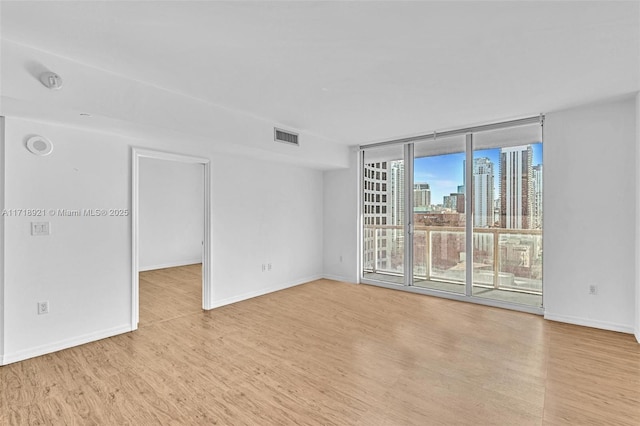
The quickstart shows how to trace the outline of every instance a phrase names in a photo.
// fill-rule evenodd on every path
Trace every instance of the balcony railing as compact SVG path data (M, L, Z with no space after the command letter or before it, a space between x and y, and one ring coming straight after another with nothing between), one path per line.
M533 294L542 294L542 230L536 229L473 228L473 286ZM414 230L413 269L414 282L418 281L455 283L463 285L466 277L466 246L465 227L433 226L416 226ZM367 225L364 229L364 273L398 276L403 276L405 246L404 241L404 231L402 226L373 226Z

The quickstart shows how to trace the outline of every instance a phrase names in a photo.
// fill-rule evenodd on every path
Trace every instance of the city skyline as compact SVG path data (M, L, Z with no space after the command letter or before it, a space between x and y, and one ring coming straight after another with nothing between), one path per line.
M414 165L414 183L426 183L430 184L431 198L432 205L442 205L444 197L457 192L459 186L464 185L464 162L466 157L464 152L433 156L415 158ZM474 150L474 158L488 158L494 164L495 172L494 188L493 192L494 196L494 201L499 198L499 164L501 148ZM535 166L542 164L542 158L543 150L542 143L530 144L533 152L533 158L532 165Z

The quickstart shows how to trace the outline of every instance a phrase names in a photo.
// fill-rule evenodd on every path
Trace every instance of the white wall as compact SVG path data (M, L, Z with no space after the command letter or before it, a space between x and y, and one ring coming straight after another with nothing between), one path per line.
M214 262L213 267L214 297L216 305L230 303L269 291L320 278L322 274L323 240L322 200L323 189L322 172L239 157L225 157L213 156L212 160L213 248ZM272 271L262 272L262 263L272 263Z
M4 224L5 223L4 216L0 216L0 221L0 365L3 365L4 349L4 330L5 326L4 315L4 260L5 259L4 252L5 239ZM0 211L4 211L5 199L5 153L4 145L5 135L4 126L5 122L4 117L0 117Z
M4 362L10 362L118 333L130 329L131 280L130 275L130 219L126 217L62 217L50 214L49 209L129 209L129 153L127 145L105 134L95 134L33 122L6 118L5 163L6 209L44 209L47 215L36 219L29 217L5 217L5 235ZM47 157L34 156L25 149L25 137L34 134L45 136L54 143L54 151ZM31 221L48 221L51 225L51 236L30 236ZM37 301L50 301L49 315L37 315Z
M357 220L358 210L358 152L354 147L350 156L350 165L349 169L330 170L324 172L323 212L324 234L323 244L324 274L326 278L355 283L359 282L358 230Z
M202 244L204 232L204 167L200 164L193 164L147 158L142 158L140 162L139 175L139 271L149 270L198 263L202 261Z
M6 117L6 146L2 153L6 208L131 208L131 145L211 159L212 268L210 277L216 306L319 278L322 273L322 168L347 166L347 148L299 129L301 145L297 148L273 141L273 125L296 129L295 123L274 123L33 48L4 39L0 51L2 64L0 114ZM131 230L129 217L51 217L52 235L48 237L30 237L28 217L4 219L4 296L0 300L4 317L0 328L0 362L12 362L125 331L131 329ZM40 158L29 154L23 146L26 136L36 134L50 138L56 146L51 156ZM46 68L64 76L64 89L55 91L44 88L36 76ZM41 316L36 315L36 301L49 300L52 313ZM270 272L262 272L262 263L272 263Z
M544 291L545 318L625 332L634 332L636 243L635 239L637 186L635 181L636 123L635 98L628 98L551 113L546 115L544 159L545 168ZM589 295L589 285L598 285L598 295Z
M636 303L635 307L636 311L635 322L635 333L636 339L640 344L640 91L636 96L636 179L635 197L636 203L636 250L635 254L636 276L636 292L635 297Z
M166 151L177 151L211 159L212 235L212 279L214 303L218 306L319 278L322 274L322 171L280 163L255 160L215 151L215 144L207 146L186 142L176 145L173 140L139 139L22 119L6 117L5 170L6 208L63 209L130 209L131 183L131 146L151 147ZM4 364L131 330L131 229L129 217L47 217L42 220L51 221L51 236L30 237L30 217L5 217L6 232L3 240L5 248L4 327ZM45 136L55 144L54 152L45 158L32 155L24 147L25 137L34 134ZM49 300L51 313L37 316L36 302ZM261 264L271 262L271 272L262 272Z

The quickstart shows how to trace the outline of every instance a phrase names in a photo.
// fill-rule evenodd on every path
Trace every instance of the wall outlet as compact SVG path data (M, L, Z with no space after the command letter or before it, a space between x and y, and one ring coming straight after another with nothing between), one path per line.
M272 264L270 263L268 263L268 271L271 271L272 267Z
M598 289L597 285L590 285L589 288L589 294L592 295L597 295L598 291Z
M38 315L48 314L49 312L49 302L47 301L40 301L42 302L38 302Z
M266 270L266 264L262 264L262 272L265 272Z

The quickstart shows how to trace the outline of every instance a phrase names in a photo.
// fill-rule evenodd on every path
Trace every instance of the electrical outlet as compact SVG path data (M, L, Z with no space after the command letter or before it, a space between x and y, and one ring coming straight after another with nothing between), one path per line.
M42 302L38 302L38 315L48 314L49 312L49 302L47 301L40 301Z
M268 265L268 271L271 271L272 267L272 265L270 262Z
M592 295L597 295L598 291L598 287L595 285L590 285L589 288L589 294Z
M262 264L262 272L265 272L266 270L266 265L264 264Z

